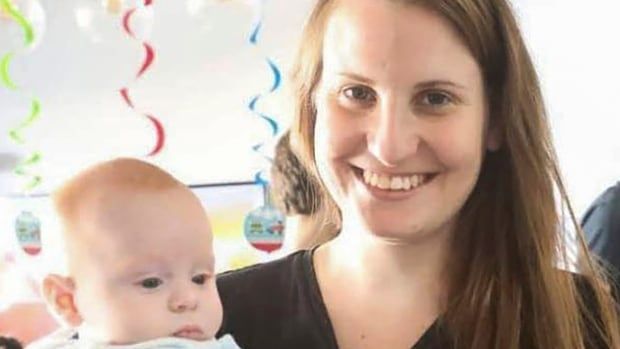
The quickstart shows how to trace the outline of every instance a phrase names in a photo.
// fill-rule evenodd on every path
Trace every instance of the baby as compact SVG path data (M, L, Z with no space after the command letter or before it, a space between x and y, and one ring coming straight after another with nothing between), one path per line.
M103 348L107 347L140 348L163 347L238 348L231 336L225 336L219 340L213 339L222 322L222 307L215 281L213 240L208 218L198 198L185 186L169 174L150 164L135 159L117 159L97 165L74 177L53 195L54 206L61 223L67 262L67 275L51 274L44 277L43 290L46 300L60 319L70 327L55 333L31 345L32 349L65 348Z

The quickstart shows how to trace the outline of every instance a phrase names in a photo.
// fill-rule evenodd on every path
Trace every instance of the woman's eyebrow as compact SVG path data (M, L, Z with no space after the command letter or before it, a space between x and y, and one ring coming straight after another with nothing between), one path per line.
M464 85L460 84L450 80L440 79L432 79L434 80L423 81L415 84L416 89L423 89L434 88L442 86L449 86L463 90L468 88ZM375 81L369 78L352 72L343 71L338 73L339 76L341 76L368 84L373 84Z
M341 76L355 80L368 84L372 84L375 82L371 79L355 73L344 71L338 73L339 76Z
M417 83L416 86L417 89L423 89L434 88L442 86L449 86L460 89L466 89L466 86L457 83L449 80L428 80L430 81L425 81Z

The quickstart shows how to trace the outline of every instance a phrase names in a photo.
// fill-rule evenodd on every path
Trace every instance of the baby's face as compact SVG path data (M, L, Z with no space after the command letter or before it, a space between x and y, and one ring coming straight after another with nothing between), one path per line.
M117 205L113 205L103 213L83 223L90 237L76 253L71 253L70 257L76 285L75 303L87 329L98 339L111 344L128 344L168 336L176 336L199 340L213 338L222 321L222 308L215 281L212 236L207 218L199 202L186 192L175 189L157 193L125 195Z

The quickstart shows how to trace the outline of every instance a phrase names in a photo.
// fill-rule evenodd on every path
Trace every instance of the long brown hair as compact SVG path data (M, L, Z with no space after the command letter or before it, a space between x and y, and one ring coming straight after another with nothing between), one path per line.
M482 70L491 125L500 129L503 143L500 149L485 156L477 184L461 211L459 229L454 236L459 248L453 248L450 266L452 273L448 305L441 320L448 332L455 348L472 349L587 349L603 344L605 348L620 348L619 329L615 303L599 270L590 257L570 205L560 174L537 75L510 6L506 0L388 0L394 2L422 6L447 19L459 33ZM314 129L316 114L313 95L322 73L323 38L327 22L337 4L338 0L319 0L310 17L302 36L300 49L292 73L296 110L291 133L291 141L314 175L318 177L314 155ZM569 258L563 220L567 212L578 237L578 259L576 267L581 276L559 271L559 267L575 265ZM329 195L325 195L325 207L339 213Z

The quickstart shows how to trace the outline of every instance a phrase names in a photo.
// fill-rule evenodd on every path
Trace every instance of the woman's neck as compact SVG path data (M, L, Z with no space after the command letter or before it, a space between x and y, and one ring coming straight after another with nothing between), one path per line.
M361 297L370 296L378 298L422 299L439 305L443 300L447 286L445 268L448 256L450 234L439 232L421 239L402 241L380 237L368 232L353 229L345 223L342 230L338 237L318 249L316 253L317 263L323 276L329 278L333 277L340 278L342 283L356 290Z

